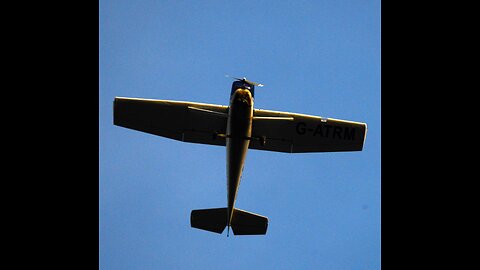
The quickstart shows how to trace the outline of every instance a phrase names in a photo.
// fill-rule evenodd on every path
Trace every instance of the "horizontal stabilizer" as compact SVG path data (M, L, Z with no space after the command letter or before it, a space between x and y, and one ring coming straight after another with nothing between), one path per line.
M248 212L238 209L234 209L233 218L231 224L232 230L235 235L262 235L266 234L267 229L268 225L268 218L263 216Z
M224 230L227 225L227 208L215 208L213 209L209 209L193 210L191 213L191 227L195 228L209 231L221 234Z

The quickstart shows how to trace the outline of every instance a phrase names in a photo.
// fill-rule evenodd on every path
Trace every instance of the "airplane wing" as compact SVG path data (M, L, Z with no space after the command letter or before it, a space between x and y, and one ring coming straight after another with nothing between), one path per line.
M189 102L132 98L116 97L114 101L114 124L120 126L181 141L187 142L226 146L226 138L219 136L215 134L225 134L226 130L228 114L228 106Z
M313 152L357 151L361 151L363 147L368 126L364 123L327 118L302 114L255 109L253 118L252 135L253 138L264 138L251 140L249 148L252 149L272 151L292 153Z

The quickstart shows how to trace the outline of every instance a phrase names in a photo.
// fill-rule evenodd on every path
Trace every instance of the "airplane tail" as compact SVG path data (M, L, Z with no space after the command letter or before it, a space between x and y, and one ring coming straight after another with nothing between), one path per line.
M191 217L190 219L192 227L213 232L221 234L224 230L227 225L227 208L217 208L213 209L209 209L193 210L191 213Z
M268 225L268 218L260 215L241 210L235 208L231 224L232 230L235 235L262 235L266 234L267 229Z
M209 209L193 210L191 213L191 226L195 228L209 231L221 234L228 224L228 217L227 208L215 208L213 209ZM235 235L262 235L266 234L268 223L268 219L269 218L252 213L235 208L231 224L232 230Z

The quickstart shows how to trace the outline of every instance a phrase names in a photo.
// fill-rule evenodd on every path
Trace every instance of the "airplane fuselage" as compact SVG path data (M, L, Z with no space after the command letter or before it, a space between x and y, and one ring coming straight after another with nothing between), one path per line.
M249 145L252 131L253 105L253 99L250 90L238 88L231 96L230 105L228 114L226 144L227 158L226 166L227 172L227 199L228 203L227 207L228 217L227 225L230 226L232 219L234 206L238 189L241 179L244 163Z

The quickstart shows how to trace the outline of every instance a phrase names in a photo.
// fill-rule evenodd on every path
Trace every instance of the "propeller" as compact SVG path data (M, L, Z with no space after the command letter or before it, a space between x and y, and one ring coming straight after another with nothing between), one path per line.
M255 86L262 87L265 85L258 83L247 80L246 77L241 78L235 77L229 75L225 75L225 77L234 79L239 81L243 81L247 83Z

